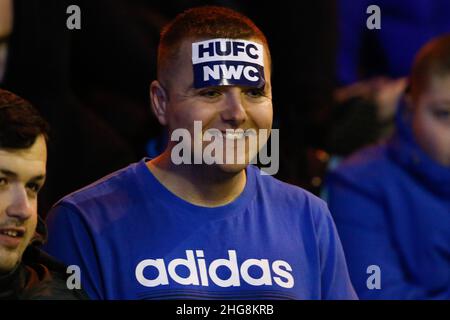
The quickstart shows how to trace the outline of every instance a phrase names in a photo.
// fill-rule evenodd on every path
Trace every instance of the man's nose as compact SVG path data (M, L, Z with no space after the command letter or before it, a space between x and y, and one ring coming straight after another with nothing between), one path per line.
M13 186L10 191L11 192L10 197L10 203L6 210L6 212L9 217L18 219L23 221L28 219L32 216L33 210L25 188L24 186Z
M227 96L226 101L226 106L223 111L221 115L222 116L222 120L231 124L236 127L237 127L243 123L247 120L247 115L242 95L236 90L230 90Z

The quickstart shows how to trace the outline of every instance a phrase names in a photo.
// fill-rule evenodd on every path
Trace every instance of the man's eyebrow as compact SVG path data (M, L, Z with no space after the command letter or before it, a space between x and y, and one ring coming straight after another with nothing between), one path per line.
M13 178L17 178L18 176L18 174L10 170L6 169L0 168L0 173L1 173L6 176L9 177ZM45 179L46 175L39 175L30 179L30 181L40 181Z
M46 176L44 175L39 175L34 177L29 181L36 182L46 179L45 178Z
M10 177L16 178L19 176L14 172L6 169L0 168L0 173L4 174L5 176Z

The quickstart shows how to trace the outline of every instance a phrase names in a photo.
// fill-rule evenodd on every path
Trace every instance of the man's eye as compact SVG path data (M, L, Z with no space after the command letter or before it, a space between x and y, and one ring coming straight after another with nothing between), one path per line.
M40 185L36 183L29 183L27 186L28 189L32 192L37 194L40 190L41 189L41 185Z
M7 179L3 178L0 178L0 188L2 186L6 186L8 182Z
M258 98L264 96L264 91L261 89L250 89L246 91L246 95L248 95L250 97L254 98Z
M215 98L219 96L220 96L221 93L219 91L215 90L204 90L206 91L201 91L199 94L204 97L211 98Z
M436 118L445 120L446 119L450 119L450 111L444 110L434 110L433 113Z

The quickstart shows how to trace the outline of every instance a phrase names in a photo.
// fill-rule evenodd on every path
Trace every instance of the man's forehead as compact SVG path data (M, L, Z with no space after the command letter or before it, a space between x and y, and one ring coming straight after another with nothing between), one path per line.
M46 170L47 152L45 140L43 137L38 137L35 142L31 147L22 149L0 149L0 170L12 172L19 176L28 177L38 175L45 175Z
M435 91L438 91L449 92L450 86L450 74L447 74L443 75L434 75L430 77L429 86L429 88Z
M45 159L28 159L23 157L16 153L13 153L0 149L0 175L27 181L31 179L40 178L44 178L46 174L46 166Z
M431 77L426 86L419 93L420 97L430 102L437 103L441 103L450 101L450 76L441 77L440 75Z

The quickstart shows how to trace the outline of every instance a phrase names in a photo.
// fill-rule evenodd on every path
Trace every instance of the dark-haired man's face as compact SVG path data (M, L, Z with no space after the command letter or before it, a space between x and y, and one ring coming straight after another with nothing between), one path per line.
M413 129L416 139L423 150L432 158L442 165L450 167L450 75L444 76L432 76L427 88L420 95L415 102L413 117Z
M12 270L21 259L24 252L35 232L37 221L37 195L45 180L47 153L45 138L42 136L38 136L34 144L29 149L0 149L0 273L4 273Z

